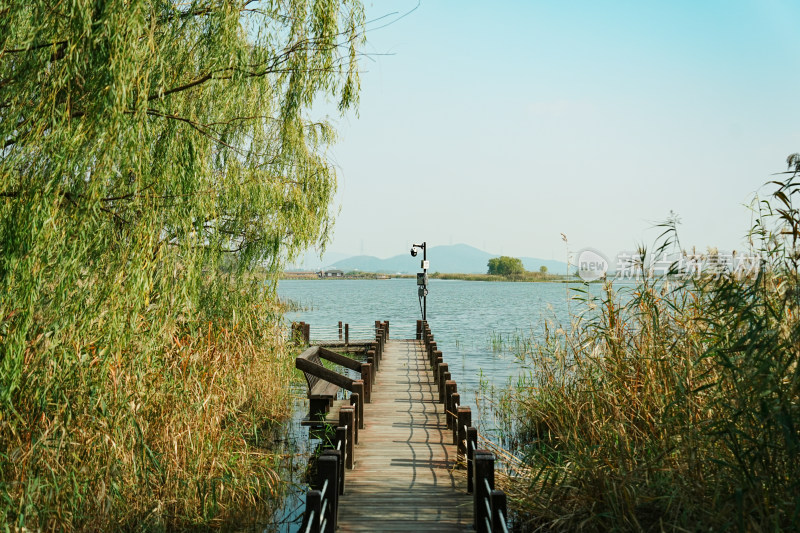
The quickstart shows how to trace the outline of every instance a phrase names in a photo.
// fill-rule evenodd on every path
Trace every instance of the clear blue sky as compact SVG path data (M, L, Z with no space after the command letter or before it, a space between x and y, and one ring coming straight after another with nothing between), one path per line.
M800 31L800 2L783 0L723 1L539 1L475 2L436 0L407 1L367 1L368 20L394 12L410 14L383 28L369 31L367 49L373 58L365 60L359 116L333 117L341 136L330 155L339 169L338 218L329 252L386 257L407 252L410 243L426 240L430 245L468 243L491 253L565 260L564 232L572 251L591 246L610 256L652 241L658 232L651 227L675 210L681 218L680 234L684 247L741 249L752 219L745 205L772 173L785 170L785 156L800 151ZM374 29L399 15L369 25Z

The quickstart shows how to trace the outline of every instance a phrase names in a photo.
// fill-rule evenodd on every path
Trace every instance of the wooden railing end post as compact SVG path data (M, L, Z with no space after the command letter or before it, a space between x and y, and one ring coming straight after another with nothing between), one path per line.
M486 523L489 518L487 511L491 511L491 507L487 508L487 503L491 505L490 495L494 487L494 457L492 453L487 450L475 450L474 461L474 477L473 508L474 524L475 530L481 533L490 533Z
M458 428L457 445L457 454L466 457L466 428L472 425L471 410L469 407L459 407L457 411Z

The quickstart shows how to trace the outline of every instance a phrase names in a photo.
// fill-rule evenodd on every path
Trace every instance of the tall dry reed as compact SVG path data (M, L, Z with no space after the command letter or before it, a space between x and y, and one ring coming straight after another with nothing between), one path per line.
M502 404L525 466L508 482L521 530L649 531L691 531L702 530L781 531L797 530L800 521L800 342L798 263L800 217L792 202L800 190L796 167L786 182L779 183L771 201L761 203L752 238L762 262L757 274L742 276L723 271L697 276L656 280L645 278L618 293L607 283L601 296L586 301L591 309L566 332L549 328L544 340L519 356L529 371ZM675 242L673 225L659 251Z
M0 519L6 531L171 531L211 527L227 529L268 522L285 488L279 474L285 459L273 449L274 432L290 413L290 388L293 369L278 322L274 319L235 323L220 317L218 321L158 328L165 336L162 349L148 349L132 341L122 351L110 344L80 344L85 330L60 331L60 339L71 339L54 347L45 333L29 345L13 411L3 411L0 426ZM134 318L130 326L144 338L155 325ZM263 309L240 309L245 318L271 315Z

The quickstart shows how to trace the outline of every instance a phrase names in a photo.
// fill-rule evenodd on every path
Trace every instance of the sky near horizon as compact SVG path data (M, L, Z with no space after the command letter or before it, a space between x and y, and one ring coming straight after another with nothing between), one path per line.
M679 234L684 248L742 250L752 218L747 206L756 192L767 195L764 183L786 168L786 156L800 150L800 104L796 95L800 82L800 2L783 0L667 1L513 1L493 2L384 0L364 3L369 22L358 115L331 116L340 136L328 155L337 167L339 182L334 208L338 213L329 252L387 257L407 252L411 243L426 241L429 246L465 243L494 254L566 260L566 254L589 246L610 257L641 244L650 245L659 233L653 226L674 211L680 217Z

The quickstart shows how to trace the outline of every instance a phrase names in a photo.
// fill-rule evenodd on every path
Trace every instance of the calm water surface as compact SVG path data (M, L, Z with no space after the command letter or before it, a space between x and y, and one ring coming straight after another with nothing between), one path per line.
M574 289L581 286L553 283L476 282L455 280L431 280L427 305L427 317L434 335L459 389L464 404L474 404L478 392L491 395L493 388L503 388L521 371L510 349L515 339L541 335L545 321L568 325L571 314L582 310L582 303L573 299L581 294ZM392 338L415 338L415 321L421 317L415 279L390 279L386 280L281 280L278 291L281 298L290 299L302 305L306 310L286 314L286 321L304 321L311 324L312 340L338 338L337 322L349 323L353 337L370 335L375 320L389 320Z

